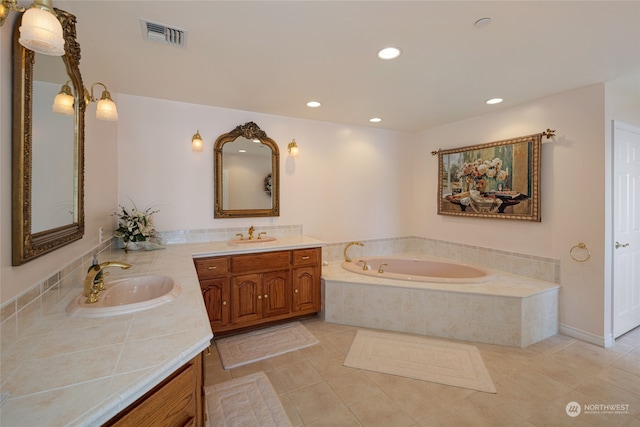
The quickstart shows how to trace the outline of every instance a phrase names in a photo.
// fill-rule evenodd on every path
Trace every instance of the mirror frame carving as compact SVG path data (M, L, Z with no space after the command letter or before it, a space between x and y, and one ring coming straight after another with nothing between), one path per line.
M280 205L279 196L279 150L277 144L263 131L253 122L248 122L243 125L238 126L228 133L220 135L216 140L214 146L214 169L215 173L214 192L214 218L268 217L279 216L279 209ZM272 202L272 207L269 209L223 209L222 202L222 157L224 144L232 142L240 136L250 139L258 139L265 145L271 149L272 156L272 184L271 188Z
M74 223L32 234L32 136L33 83L35 52L25 48L18 43L21 15L16 21L13 38L13 99L12 202L12 266L20 265L77 240L83 237L85 227L84 216L84 121L86 105L84 101L84 86L79 68L80 54L80 46L76 39L76 17L68 12L54 8L56 15L62 24L65 43L65 54L61 57L73 86L76 110L74 119L75 135L74 141L75 165L74 187L75 191Z

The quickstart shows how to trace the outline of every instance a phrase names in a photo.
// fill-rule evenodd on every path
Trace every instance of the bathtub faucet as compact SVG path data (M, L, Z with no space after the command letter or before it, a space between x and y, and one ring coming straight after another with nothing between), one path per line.
M347 250L350 246L355 245L364 246L363 242L353 241L346 244L343 253L345 262L351 262L352 260L348 257L347 252Z

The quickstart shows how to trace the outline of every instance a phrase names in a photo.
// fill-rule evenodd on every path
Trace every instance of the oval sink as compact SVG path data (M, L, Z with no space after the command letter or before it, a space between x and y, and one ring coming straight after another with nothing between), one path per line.
M79 317L103 317L131 313L157 307L173 300L180 294L181 288L170 276L142 276L115 280L104 284L107 289L99 294L97 303L86 303L86 298L82 293L70 302L67 308L67 312L70 316Z
M237 238L229 240L228 244L232 246L253 245L259 245L267 243L271 243L278 240L274 237L265 236L259 239L243 239Z

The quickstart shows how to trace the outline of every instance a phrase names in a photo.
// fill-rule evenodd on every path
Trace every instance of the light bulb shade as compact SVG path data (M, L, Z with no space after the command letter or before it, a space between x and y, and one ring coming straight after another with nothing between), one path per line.
M101 120L112 121L118 121L118 116L117 109L115 103L108 97L104 97L97 102L96 114L96 118Z
M288 144L288 150L290 157L295 158L297 158L299 155L299 149L294 139L291 143Z
M198 130L197 130L196 134L193 135L192 140L192 151L196 151L199 152L203 151L203 142L201 137Z
M54 56L61 56L65 53L64 48L64 43L63 32L61 24L54 14L46 10L41 9L37 7L31 7L24 13L19 31L20 31L19 43L26 48L38 53Z
M75 112L74 107L74 97L69 93L65 92L64 85L62 91L56 95L52 108L52 111L55 113L73 116ZM65 85L67 88L69 86Z

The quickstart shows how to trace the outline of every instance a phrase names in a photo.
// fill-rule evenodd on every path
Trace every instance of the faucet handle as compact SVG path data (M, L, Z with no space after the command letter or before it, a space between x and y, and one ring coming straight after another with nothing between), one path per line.
M370 266L368 264L367 260L361 259L362 260L358 260L358 262L362 262L363 264L363 271L367 271L370 270Z
M262 231L264 232L260 232L258 235L257 239L261 239L262 234L263 235L265 235L268 233L266 232Z
M384 271L383 266L387 266L389 264L385 263L382 263L379 265L378 272L379 273L381 274L385 272Z

